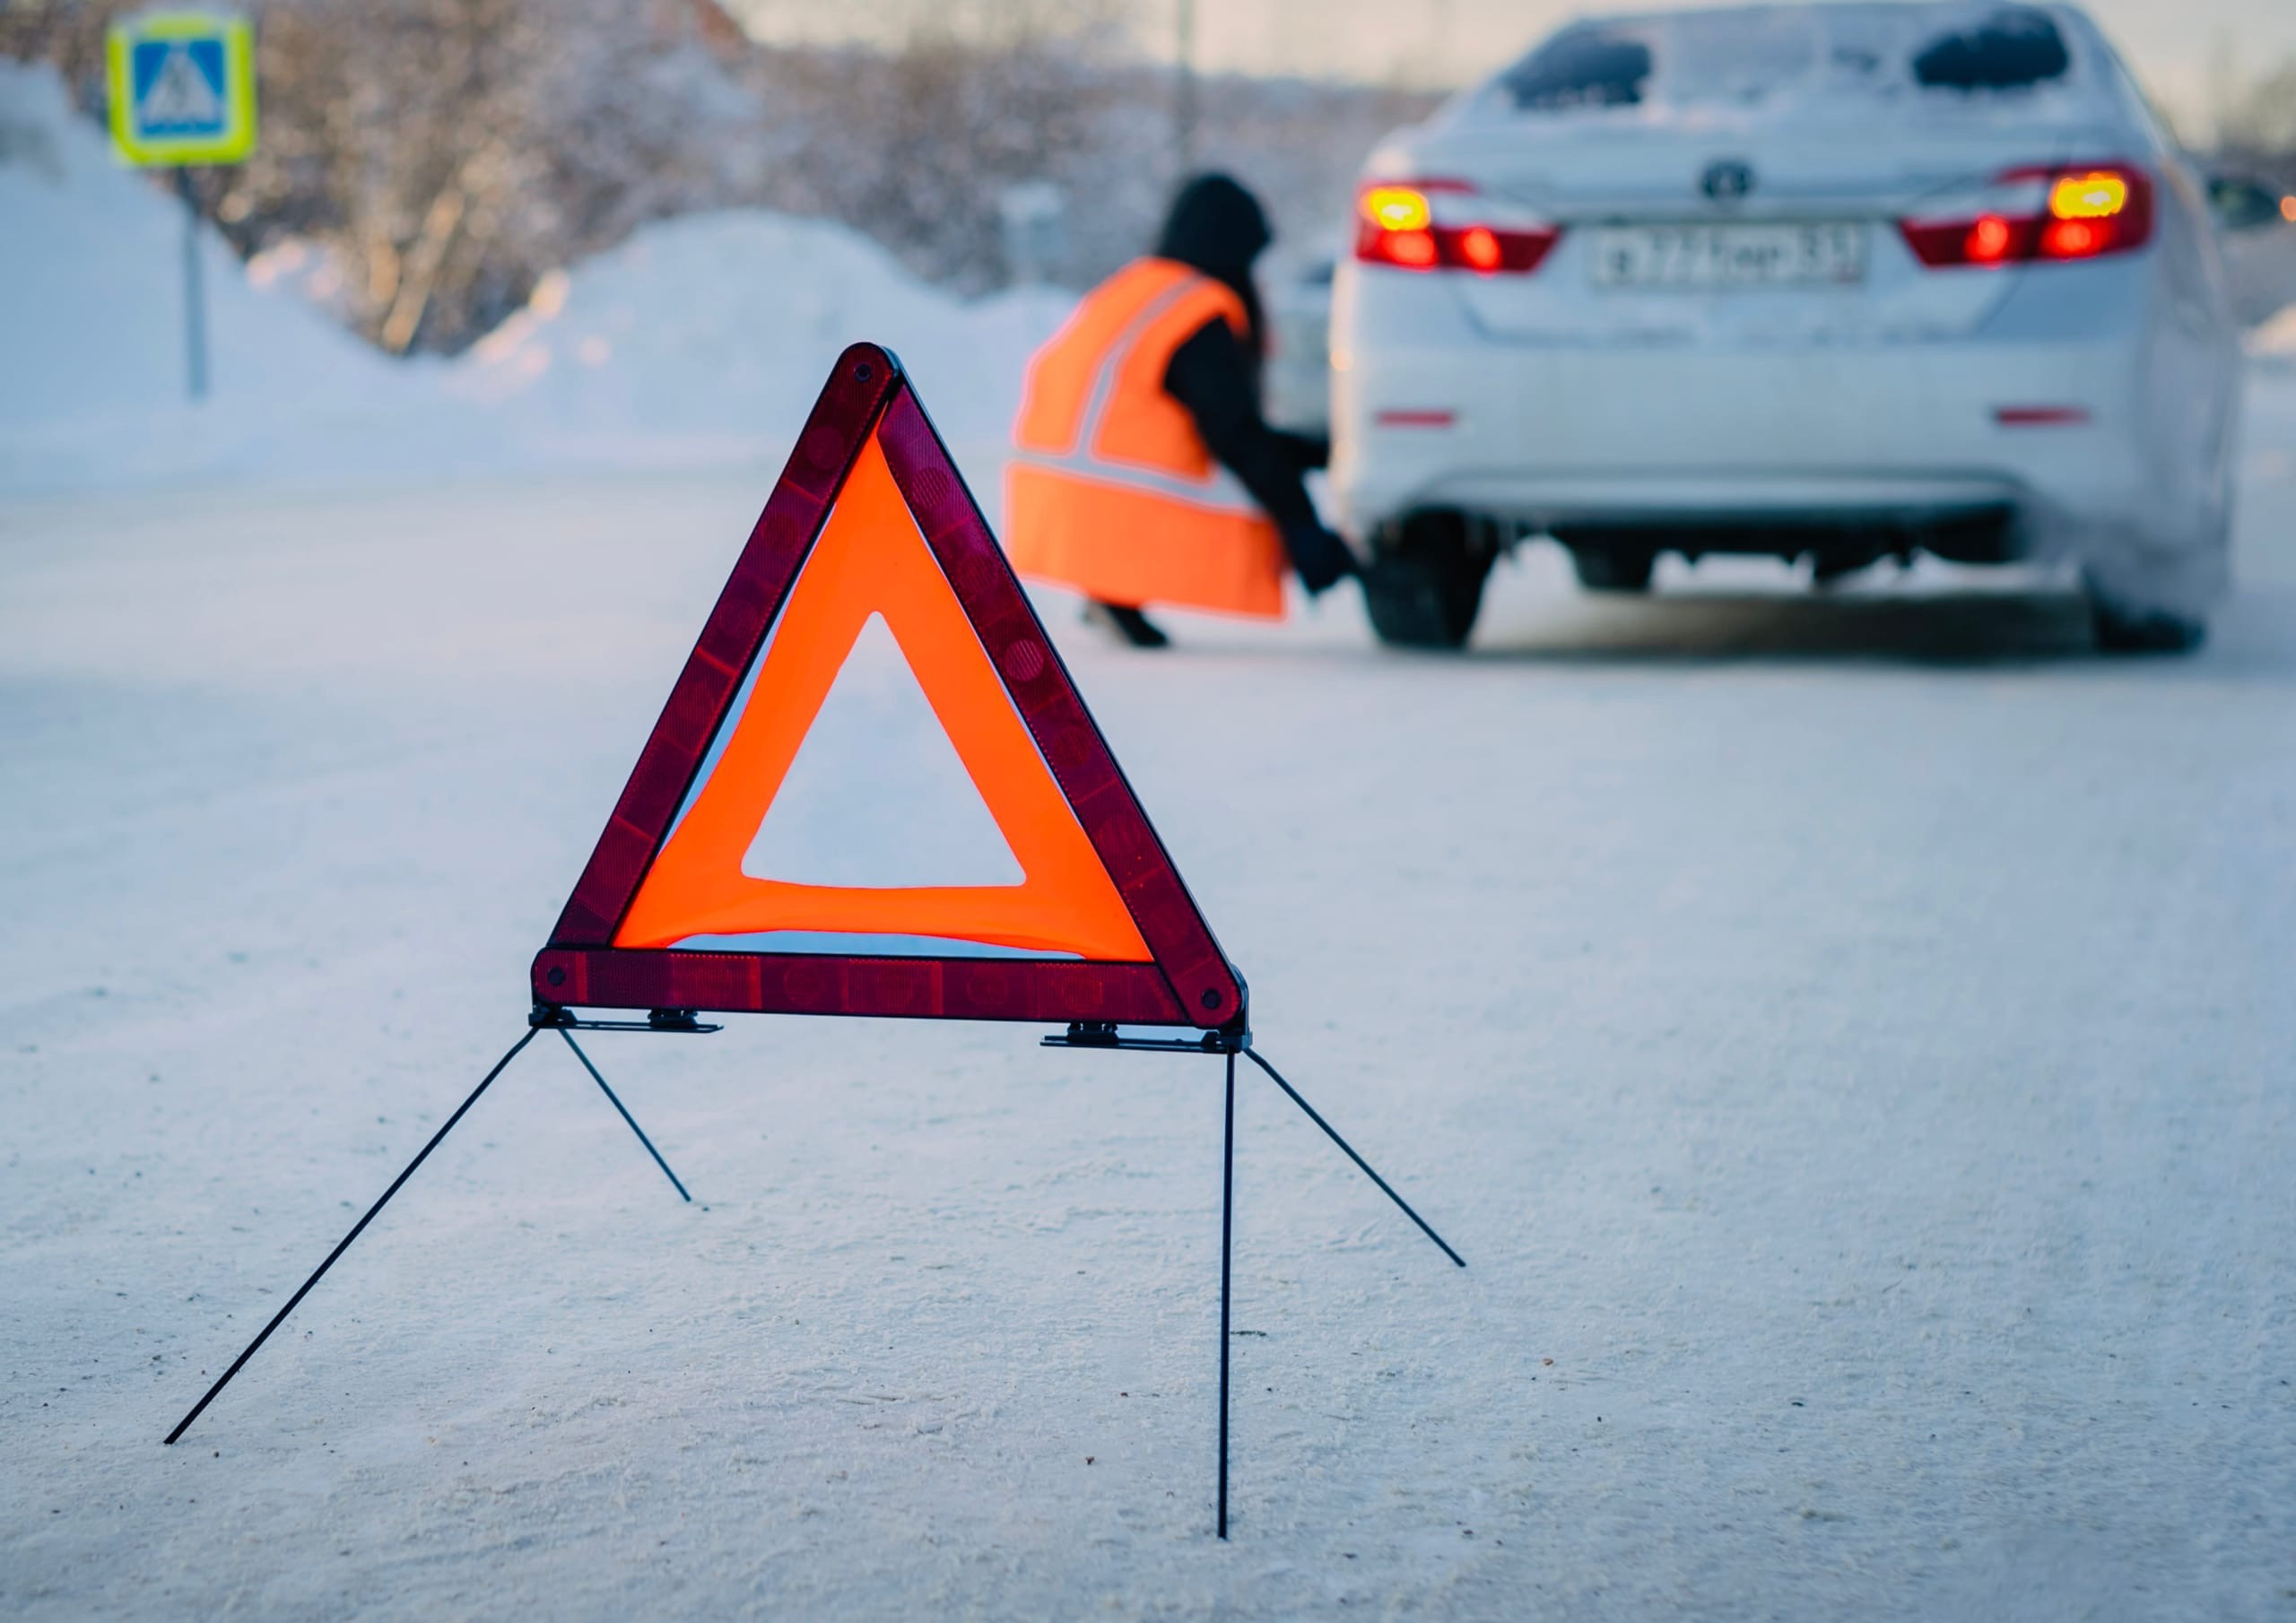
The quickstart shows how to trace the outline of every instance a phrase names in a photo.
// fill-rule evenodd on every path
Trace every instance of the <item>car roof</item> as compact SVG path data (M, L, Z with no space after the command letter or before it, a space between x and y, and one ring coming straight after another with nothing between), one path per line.
M1534 115L1542 122L1574 123L1576 116L1664 117L1667 107L1696 106L1734 117L1787 117L1796 106L1879 108L1882 96L1901 109L1937 97L1972 109L1984 103L2004 117L2018 105L2063 117L2076 107L2093 118L2116 100L2111 48L2083 12L2073 4L2005 0L1829 0L1823 2L1675 7L1578 17L1549 33L1522 56L1447 104L1437 123ZM1996 91L2031 92L2006 100Z
M1942 22L1964 16L1976 21L1997 13L2022 11L2044 13L2057 21L2088 18L2080 6L2054 0L1767 0L1763 3L1716 6L1690 4L1574 15L1554 31L1587 25L1631 25L1680 18L1720 19L1740 16L1804 13L1849 15L1866 14L1917 20L1928 16Z

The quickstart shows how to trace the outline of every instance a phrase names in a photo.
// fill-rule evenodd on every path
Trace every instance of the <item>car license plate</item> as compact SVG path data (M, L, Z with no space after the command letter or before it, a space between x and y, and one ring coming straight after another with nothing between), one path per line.
M1672 224L1597 228L1591 234L1592 278L1597 287L1702 290L1851 284L1865 279L1867 238L1864 225L1852 222L1788 223Z

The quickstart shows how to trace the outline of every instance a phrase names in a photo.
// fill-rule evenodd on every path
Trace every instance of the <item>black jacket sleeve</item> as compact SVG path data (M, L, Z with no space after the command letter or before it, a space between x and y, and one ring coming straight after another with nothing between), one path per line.
M1276 524L1286 530L1320 524L1301 477L1303 468L1321 465L1326 447L1309 437L1283 434L1270 428L1260 415L1253 369L1242 346L1224 319L1215 317L1185 341L1173 354L1163 377L1163 388L1187 410L1212 456L1234 474Z

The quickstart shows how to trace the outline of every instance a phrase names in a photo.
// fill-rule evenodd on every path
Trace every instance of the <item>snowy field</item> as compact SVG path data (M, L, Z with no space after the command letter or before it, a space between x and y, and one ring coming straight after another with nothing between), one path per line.
M525 976L765 489L759 473L563 476L359 492L88 498L0 506L0 893L5 893L0 1612L13 1618L1640 1617L2287 1618L2296 1614L2296 380L2257 389L2234 602L2192 660L2100 661L2069 597L1940 577L1808 599L1770 571L1678 573L1653 603L1591 603L1538 553L1507 569L1470 657L1383 654L1345 604L1270 630L1182 624L1187 649L1160 659L1104 649L1048 603L1087 695L1253 993L1262 1046L1470 1259L1453 1271L1263 1081L1240 1098L1233 1542L1211 1540L1220 1104L1214 1063L1039 1051L1030 1029L748 1019L708 1039L597 1037L591 1049L699 1198L683 1206L561 1046L535 1044L179 1447L159 1438L520 1029Z

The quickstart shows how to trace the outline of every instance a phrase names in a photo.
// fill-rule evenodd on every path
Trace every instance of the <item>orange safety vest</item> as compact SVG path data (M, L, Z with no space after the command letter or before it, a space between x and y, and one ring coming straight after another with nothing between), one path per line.
M1213 317L1223 318L1240 338L1249 328L1245 308L1235 291L1183 263L1152 257L1137 260L1097 287L1031 361L1005 481L1004 532L1013 563L1022 572L1068 586L1100 601L1127 606L1159 603L1281 619L1287 560L1278 529L1206 448L1189 414L1161 386L1176 349Z

